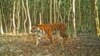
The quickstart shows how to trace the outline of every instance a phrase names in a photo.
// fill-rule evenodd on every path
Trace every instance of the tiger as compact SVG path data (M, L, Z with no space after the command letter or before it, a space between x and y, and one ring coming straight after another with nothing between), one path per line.
M40 24L33 26L31 32L32 32L38 36L38 38L40 38L44 36L48 36L47 37L52 44L53 42L52 37L53 39L52 35L57 33L58 31L61 36L62 38L63 36L63 39L67 38L68 36L66 33L67 28L67 24L61 23L53 23L51 24Z

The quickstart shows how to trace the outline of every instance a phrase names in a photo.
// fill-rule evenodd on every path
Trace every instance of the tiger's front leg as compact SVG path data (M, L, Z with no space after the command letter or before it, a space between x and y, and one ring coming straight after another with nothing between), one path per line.
M53 44L53 42L52 38L51 33L48 33L47 37L50 41L51 44Z

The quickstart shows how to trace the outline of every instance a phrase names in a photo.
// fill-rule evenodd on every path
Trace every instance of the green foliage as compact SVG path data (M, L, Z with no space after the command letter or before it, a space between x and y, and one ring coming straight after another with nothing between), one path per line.
M52 9L50 7L50 0L28 0L28 6L31 20L32 24L33 25L37 23L39 23L40 14L41 12L41 17L44 23L49 23L50 17L50 10L52 10L52 21L54 21L55 17L54 19L54 13L56 13L55 14L56 16L56 20L59 22L63 21L64 22L69 23L69 24L68 28L69 26L68 32L71 32L72 34L73 30L72 24L73 14L71 6L72 8L72 1L74 0L56 0L52 0ZM28 13L25 12L26 6L26 0L0 0L0 4L1 16L3 17L0 17L4 19L2 20L1 20L3 24L3 27L4 31L12 31L13 27L12 26L12 21L13 11L14 1L15 3L15 19L16 24L15 24L17 28L17 23L19 19L20 23L20 25L19 29L20 27L19 31L22 32L24 32L24 23L26 18L27 18L26 14ZM95 21L94 21L96 16L95 13L95 0L76 0L76 5L75 3L76 9L75 7L76 11L75 10L76 14L76 24L77 32L95 32ZM99 19L100 17L100 0L98 0L97 7L98 5L98 9ZM26 24L26 28L28 28L28 23L29 23L27 19L25 26ZM18 19L17 13L19 9L19 15L20 15ZM25 10L22 4L23 1L25 8ZM55 12L54 11L54 6L56 9L55 11L57 12ZM54 5L54 1L55 1L55 6ZM19 2L19 6L18 4Z

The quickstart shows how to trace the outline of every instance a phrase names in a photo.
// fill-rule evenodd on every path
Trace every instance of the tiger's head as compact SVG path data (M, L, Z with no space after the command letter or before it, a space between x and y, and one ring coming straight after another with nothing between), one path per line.
M36 26L33 26L31 30L32 34L36 36L36 37L40 37L40 38L45 36L46 33L37 26L39 25L34 25Z
M37 25L33 26L31 30L33 36L34 35L35 36L36 44L36 46L38 46L41 39L45 37L45 32L38 26L40 25Z

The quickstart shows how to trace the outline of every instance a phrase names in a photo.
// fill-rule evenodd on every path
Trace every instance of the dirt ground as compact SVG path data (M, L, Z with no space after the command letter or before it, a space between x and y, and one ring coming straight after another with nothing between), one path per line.
M18 36L0 36L0 56L100 56L100 38L94 36L88 35L79 35L77 38L69 37L64 44L63 41L62 43L63 39L58 39L54 40L54 44L50 44L48 40L41 40L38 46L36 46L35 42L36 42L34 38L35 37L29 36L22 36L24 37Z

